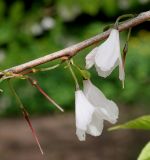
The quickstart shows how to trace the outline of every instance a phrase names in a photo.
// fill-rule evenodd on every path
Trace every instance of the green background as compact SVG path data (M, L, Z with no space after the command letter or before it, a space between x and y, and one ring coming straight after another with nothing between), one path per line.
M130 13L137 14L143 11L149 10L150 4L150 0L129 0L125 1L119 0L75 0L47 0L31 1L27 0L22 1L13 0L15 1L0 0L0 71L31 60L62 49L66 47L82 41L102 32L104 27L108 24L114 23L117 17L121 15ZM94 68L90 69L92 82L97 85L105 94L108 98L113 100L119 104L124 104L130 107L137 106L145 108L150 105L149 96L150 98L150 49L150 34L149 30L150 22L146 22L134 28L133 27L129 43L129 49L126 61L126 72L125 89L122 89L121 83L118 79L118 68L107 79L99 78ZM75 87L71 76L67 68L63 65L55 70L30 75L37 80L42 88L66 110L74 110L74 95ZM23 103L31 115L32 114L37 115L58 112L53 105L48 102L39 92L26 81L17 79L13 80L13 84ZM0 94L0 116L15 116L21 114L14 97L11 93L6 82L1 82L0 87L4 92ZM92 47L90 47L80 52L77 56L74 57L74 62L83 68L85 65L85 55L91 51ZM53 25L48 29L44 29L42 26L42 20L46 17L51 17ZM121 44L121 48L123 48L127 33L126 31L120 34ZM53 65L59 61L54 62L50 62L39 67L48 67ZM80 77L80 83L82 83Z

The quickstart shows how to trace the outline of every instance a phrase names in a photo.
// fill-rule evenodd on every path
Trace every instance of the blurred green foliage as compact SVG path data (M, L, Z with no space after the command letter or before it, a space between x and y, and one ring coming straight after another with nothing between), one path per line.
M129 13L137 13L145 10L149 10L150 2L149 0L130 0L126 1L118 0L75 0L56 0L22 1L20 0L8 1L0 0L0 70L28 61L64 48L95 35L103 31L103 27L108 24L114 22L118 15ZM134 28L129 43L129 50L126 63L126 74L125 89L121 89L121 83L118 79L118 70L116 69L111 76L104 80L103 78L98 77L94 67L91 71L92 81L111 99L120 103L133 104L139 104L147 106L150 104L149 100L150 94L150 65L149 61L150 55L150 48L149 44L150 40L150 33L147 26L143 24L141 27ZM67 68L63 65L55 70L35 74L33 77L37 79L42 88L63 107L67 110L74 109L74 84L71 76ZM49 113L49 109L51 112L57 112L54 106L50 104L40 93L25 80L16 80L18 79L12 80L17 92L20 96L27 109L30 113L37 114ZM21 114L14 98L9 91L7 83L3 81L0 86L4 91L0 96L0 116L6 115L9 116ZM85 64L84 59L85 55L93 48L89 47L77 55L74 59L76 64L78 64L83 69ZM54 61L39 67L43 67L52 66L59 61ZM122 47L124 44L126 33L122 33L121 35ZM75 72L79 74L77 70Z

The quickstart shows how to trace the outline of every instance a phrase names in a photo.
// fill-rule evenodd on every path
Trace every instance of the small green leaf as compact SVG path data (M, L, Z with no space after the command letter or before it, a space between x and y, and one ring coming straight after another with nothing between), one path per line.
M144 148L142 150L138 158L138 160L150 160L150 142L148 142Z
M91 76L89 71L84 69L82 69L78 66L72 61L72 64L75 68L76 66L76 68L80 73L84 79L90 79Z
M110 131L120 129L139 129L150 130L150 115L145 115L147 116L143 116L127 122L123 124L119 125L117 125L108 129Z
M85 79L90 79L90 72L86 70L81 70L80 68L80 72L81 74L84 78Z

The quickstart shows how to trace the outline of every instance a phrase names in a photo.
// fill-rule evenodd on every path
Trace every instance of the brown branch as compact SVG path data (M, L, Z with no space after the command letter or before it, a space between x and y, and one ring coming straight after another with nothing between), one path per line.
M110 30L107 31L102 33L95 36L91 38L74 45L59 51L47 55L31 61L25 63L11 68L5 70L4 72L6 71L10 71L14 73L19 73L27 69L32 68L39 65L46 63L55 59L61 58L62 57L67 56L71 57L75 55L80 51L83 49L96 43L107 38L109 36L110 32ZM146 11L138 15L138 16L123 23L118 27L119 31L122 31L132 27L134 27L150 19L150 11ZM1 77L3 74L4 73L0 73Z

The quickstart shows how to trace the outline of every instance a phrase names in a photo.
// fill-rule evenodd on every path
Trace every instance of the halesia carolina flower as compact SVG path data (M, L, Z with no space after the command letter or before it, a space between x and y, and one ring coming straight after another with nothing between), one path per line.
M93 49L86 57L86 68L88 69L95 65L97 71L99 76L104 77L105 77L109 76L114 69L118 66L119 66L119 79L123 81L124 81L125 76L124 71L124 69L121 56L120 49L119 31L115 29L112 29L110 34L107 40L99 46Z
M97 136L101 135L103 128L103 124L104 120L106 120L113 124L116 123L118 117L118 113L119 113L117 105L112 101L107 99L101 91L96 87L92 84L90 80L84 80L83 83L84 88L82 92L82 90L78 90L75 92L75 96L76 124L76 134L80 141L84 141L86 138L86 133L91 135L93 136Z

